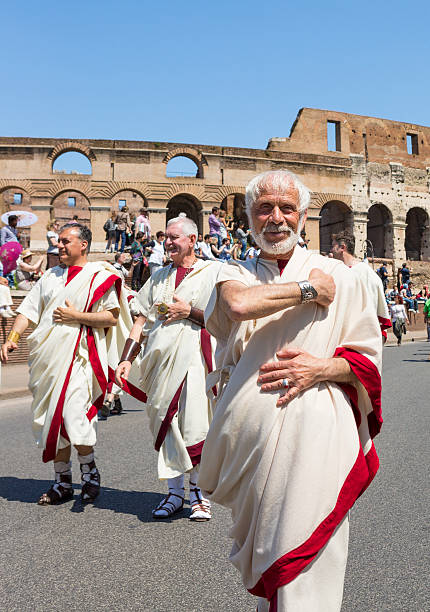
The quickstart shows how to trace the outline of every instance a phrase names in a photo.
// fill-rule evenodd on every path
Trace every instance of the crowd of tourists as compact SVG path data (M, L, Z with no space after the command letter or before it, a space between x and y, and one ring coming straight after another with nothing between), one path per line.
M311 193L294 174L279 169L256 176L246 187L246 209L250 230L240 220L236 228L225 212L214 207L209 218L209 234L202 236L193 220L181 213L153 236L146 209L133 221L125 207L106 222L107 250L116 250L114 263L88 260L92 237L90 229L77 221L49 229L49 248L62 265L48 268L17 309L17 315L0 355L6 363L29 325L35 329L29 338L33 431L44 462L53 462L54 482L37 500L42 507L73 500L72 448L76 448L80 474L82 503L94 503L101 492L101 478L95 456L98 415L122 410L120 395L125 392L144 404L156 453L158 475L167 493L151 512L154 520L167 520L184 509L188 484L189 520L202 523L212 519L212 501L231 509L233 547L231 559L241 575L244 586L258 598L257 612L284 612L288 610L340 612L348 548L350 509L372 481L380 465L373 440L381 428L381 382L382 350L390 320L383 284L371 267L355 258L355 237L346 231L334 235L330 258L308 251L303 235ZM27 273L36 273L40 262L29 262ZM395 298L396 317L400 317L400 291ZM131 272L134 292L123 284Z

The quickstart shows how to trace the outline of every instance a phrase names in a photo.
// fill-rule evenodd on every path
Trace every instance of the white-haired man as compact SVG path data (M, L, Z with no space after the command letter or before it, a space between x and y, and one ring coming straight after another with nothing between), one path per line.
M118 358L116 345L127 336L132 323L126 299L121 290L122 282L111 265L103 262L87 262L92 237L90 229L78 223L70 223L61 228L58 242L60 265L49 269L31 290L18 309L18 315L6 342L1 349L1 360L6 362L10 351L16 349L20 338L29 324L35 328L28 340L30 352L30 389L33 395L33 430L38 446L43 450L43 462L54 461L55 483L38 500L39 505L57 504L73 498L71 463L71 445L77 449L81 472L82 502L93 502L100 492L100 476L94 460L93 448L96 442L97 412L103 402L108 380L108 361L113 365Z
M141 363L141 386L147 397L146 404L155 449L158 453L158 474L160 479L168 481L168 494L153 511L154 518L161 519L167 518L184 507L184 474L189 472L190 490L191 520L202 521L211 519L210 504L202 495L196 483L202 448L212 416L212 405L206 395L205 378L212 369L212 346L211 339L204 326L203 313L214 286L219 264L199 259L193 254L198 232L196 224L185 216L180 216L169 221L166 230L165 248L173 263L156 271L142 288L134 301L134 307L139 313L123 351L116 373L117 384L123 386L128 377L134 356L140 352L141 342L145 341L145 348Z
M231 560L240 571L246 587L259 598L258 611L334 612L340 610L347 553L348 531L348 511L375 474L379 463L371 440L381 426L379 371L382 345L379 339L377 321L361 282L341 262L315 255L297 245L310 197L309 191L294 175L284 170L257 175L247 187L246 201L252 236L261 250L260 256L245 262L233 262L222 267L205 314L207 330L217 339L216 371L208 377L207 388L219 382L215 414L203 450L198 483L212 500L231 508L233 521Z

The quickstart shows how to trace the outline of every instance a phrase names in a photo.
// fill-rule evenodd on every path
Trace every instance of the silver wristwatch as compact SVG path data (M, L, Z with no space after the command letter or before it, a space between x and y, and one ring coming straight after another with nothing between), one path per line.
M299 282L298 283L301 293L301 303L306 303L316 299L318 295L318 293L316 290L308 280L304 280Z

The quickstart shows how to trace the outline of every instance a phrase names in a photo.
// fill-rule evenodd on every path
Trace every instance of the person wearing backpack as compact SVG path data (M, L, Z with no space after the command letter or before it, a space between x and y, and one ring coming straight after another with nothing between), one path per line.
M116 225L115 221L116 213L112 211L110 218L107 219L103 227L103 228L106 233L106 238L107 242L105 252L113 252L113 245L115 240L116 232Z

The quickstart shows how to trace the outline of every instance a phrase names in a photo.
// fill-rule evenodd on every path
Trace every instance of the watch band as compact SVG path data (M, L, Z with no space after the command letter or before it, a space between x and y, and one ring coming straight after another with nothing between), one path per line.
M318 295L318 293L311 283L307 280L298 282L301 293L301 303L306 303L312 301L316 299Z

